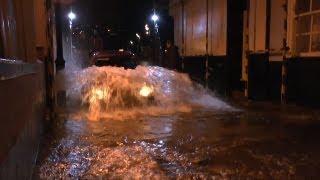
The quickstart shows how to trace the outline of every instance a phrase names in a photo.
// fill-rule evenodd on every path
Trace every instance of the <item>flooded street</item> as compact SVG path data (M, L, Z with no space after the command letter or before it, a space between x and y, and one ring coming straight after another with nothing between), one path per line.
M293 106L282 106L278 104L256 103L248 103L236 104L232 102L225 102L200 88L190 89L190 82L184 76L163 82L163 77L148 82L144 79L134 77L134 71L128 76L140 81L130 81L130 78L126 78L128 84L135 92L137 82L144 84L152 84L152 88L159 93L162 87L162 94L154 95L152 104L130 101L130 107L120 96L121 101L109 99L113 106L106 108L100 104L92 106L96 102L82 94L78 99L73 92L69 92L69 102L68 107L60 111L54 125L44 139L33 179L247 179L307 179L320 177L320 146L319 142L320 132L319 112L304 109ZM83 85L79 85L80 80L77 80L77 87L81 89L89 84L91 88L107 89L105 85L101 88L101 82L94 85L87 81ZM142 69L137 71L154 72L158 75L163 69ZM175 81L172 86L165 82ZM171 78L179 76L173 72ZM185 99L192 95L195 99ZM78 88L71 86L72 91ZM93 110L98 107L99 112ZM95 83L98 78L94 77Z

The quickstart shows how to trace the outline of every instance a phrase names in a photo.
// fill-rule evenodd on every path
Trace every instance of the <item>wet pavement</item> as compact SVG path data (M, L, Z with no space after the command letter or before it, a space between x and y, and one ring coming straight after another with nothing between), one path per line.
M244 103L236 104L232 103L237 107L238 111L227 111L193 107L192 111L163 115L143 115L120 120L114 119L101 119L97 121L89 121L81 110L67 110L60 112L50 132L44 137L38 163L34 175L34 179L316 179L320 178L320 126L319 111L300 107L268 103Z

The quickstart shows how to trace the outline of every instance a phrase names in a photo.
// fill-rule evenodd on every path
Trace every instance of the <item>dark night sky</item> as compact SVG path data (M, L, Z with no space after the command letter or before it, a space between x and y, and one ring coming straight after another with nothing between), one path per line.
M72 4L73 11L77 14L77 18L76 23L83 24L101 24L122 27L130 31L138 31L144 29L144 24L150 21L150 16L152 12L153 6L153 0L89 0L77 0ZM169 0L156 0L156 5L161 4L161 10L166 7L162 4L166 4ZM157 5L155 9L160 9Z

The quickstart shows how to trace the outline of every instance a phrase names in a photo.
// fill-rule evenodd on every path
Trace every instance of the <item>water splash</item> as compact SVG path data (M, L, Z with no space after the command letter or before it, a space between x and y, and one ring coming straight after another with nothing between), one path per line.
M139 66L134 70L115 67L92 67L79 71L74 71L72 75L69 75L68 89L67 92L69 98L73 100L78 100L84 106L88 108L88 118L94 120L104 117L109 119L111 115L120 117L124 113L127 117L129 113L133 115L140 114L158 115L159 114L172 114L178 112L187 112L191 111L193 107L198 106L223 110L231 109L231 107L226 103L213 96L211 92L199 85L192 82L187 74L179 73L159 67L147 67Z

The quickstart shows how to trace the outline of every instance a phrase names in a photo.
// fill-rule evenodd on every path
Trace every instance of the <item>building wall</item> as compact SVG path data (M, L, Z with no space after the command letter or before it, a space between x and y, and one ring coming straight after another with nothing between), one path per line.
M37 22L35 18L34 11L34 0L30 1L20 0L15 0L16 10L17 14L18 28L19 33L18 40L19 41L21 50L24 50L24 53L21 59L25 61L33 63L36 62L36 27Z
M211 56L225 56L227 52L226 48L227 40L227 0L186 0L182 1L178 0L171 0L169 4L169 8L170 14L174 19L174 23L175 43L180 47L181 51L180 53L185 56L202 56L207 54ZM208 43L208 49L206 44Z
M267 17L266 10L266 4L267 0L250 0L249 3L249 11L248 9L249 15L249 28L248 26L249 32L249 47L248 51L255 52L264 52L266 49L265 44L266 46L266 15Z
M17 36L18 34L17 29L16 12L14 6L15 5L13 1L9 0L0 0L0 18L1 26L0 30L3 49L3 58L17 59L20 58L20 57L17 51L19 49L18 47Z
M38 57L46 61L46 73L50 78L50 86L48 94L51 94L53 100L54 93L52 90L55 71L56 48L55 18L54 0L32 0L28 1L22 0L0 0L0 58L19 60L30 63L35 63Z
M184 55L184 27L184 19L183 15L185 10L184 11L184 6L182 3L182 1L171 1L170 6L169 12L170 14L174 19L174 44L178 46L181 55Z
M209 0L209 10L208 19L209 21L208 26L209 24L208 30L209 30L208 34L209 42L208 46L209 50L209 55L214 56L223 56L227 55L227 17L228 19L227 10L227 1L225 0Z
M48 15L46 11L46 1L44 0L34 0L34 12L35 22L38 22L36 23L35 24L35 28L36 40L35 38L36 46L38 47L42 47L45 49L49 48L48 47L48 39L47 34L48 30L47 29L48 19Z
M174 19L174 30L175 44L179 47L183 62L183 72L188 73L194 81L198 82L215 90L220 93L225 93L227 77L225 75L227 64L227 23L228 18L227 11L227 0L171 0L169 4L169 10L170 14Z
M284 29L286 25L284 21L287 15L285 10L283 6L286 4L286 0L271 0L271 4L270 23L270 37L269 41L271 54L279 54L275 56L277 56L281 55L283 46L283 41L286 37L286 33L285 33ZM272 58L271 61L273 61Z
M41 126L44 121L45 103L45 95L44 68L43 64L29 64L6 61L0 60L0 110L0 118L1 122L0 131L0 179L30 179L32 171L37 155Z
M46 103L48 99L52 99L53 94L52 87L54 79L53 71L54 63L53 59L54 55L54 31L52 31L54 24L52 20L54 16L53 2L49 0L0 0L0 34L1 38L0 53L1 57L0 62L0 118L1 122L0 133L0 179L30 179L37 155L41 128L44 121L44 115L48 106ZM41 58L41 60L46 60L45 63L36 63L36 58ZM37 47L48 52L42 56ZM13 60L22 60L20 61L11 61Z
M285 0L266 0L262 1L254 0L250 0L246 10L248 14L245 18L248 23L244 26L245 32L244 50L247 56L243 56L243 65L242 78L247 86L245 92L245 94L248 98L258 100L273 100L280 101L282 92L282 66L284 58L284 42L286 42L286 22L285 20L287 15L284 6L286 2Z
M320 77L320 57L294 57L296 58L291 58L287 61L288 73L287 83L288 87L288 93L287 91L288 101L291 102L296 103L304 105L309 105L319 107L320 105L320 85L318 82L318 77Z
M293 0L288 0L288 13L287 15L288 19L287 23L288 31L287 35L289 50L287 56L287 62L286 62L288 73L287 83L288 87L287 97L290 102L294 102L311 105L320 106L320 98L319 94L320 86L318 80L320 69L320 42L319 38L320 32L320 25L319 18L320 6L319 2L315 0L311 0L310 7L302 8L307 5L309 1ZM311 18L311 21L305 21L307 18ZM310 40L305 43L306 39ZM306 48L303 48L306 43ZM307 37L305 38L300 37Z
M206 28L207 24L206 15L207 14L206 9L206 0L198 0L197 2L193 1L186 1L185 6L185 38L184 36L185 42L185 52L187 56L201 55L205 55L206 53Z
M38 42L44 43L43 36L43 31L46 31L46 26L43 26L43 22L46 17L43 13L44 8L37 5L45 2L42 0L34 0L30 1L20 0L0 0L0 15L1 27L0 31L3 42L3 58L10 59L16 59L25 61L30 62L36 62L36 46Z
M320 58L320 6L317 0L304 1L300 0L248 0L246 7L242 13L235 14L234 11L242 10L235 7L235 1L203 0L199 1L193 0L170 0L170 12L175 21L175 40L177 45L181 46L185 70L197 81L204 82L214 88L218 86L228 89L231 84L236 83L238 76L233 72L238 71L238 58L242 59L241 72L241 79L244 83L245 95L251 99L262 100L272 100L285 102L289 100L293 102L320 102L318 93L313 90L318 90L320 86L316 83L320 66L318 62ZM243 31L242 39L233 39L238 31ZM236 19L243 14L243 28L239 29L242 23ZM237 47L242 48L242 55L236 51ZM240 40L244 41L242 47L237 45ZM312 19L307 22L307 18Z
M320 23L317 19L320 9L320 5L317 5L316 0L307 1L295 0L267 0L265 5L257 6L257 0L250 0L249 15L248 19L249 23L248 27L249 31L249 48L244 51L247 51L249 77L247 82L249 90L249 98L268 100L272 99L283 102L302 103L311 105L320 105L320 100L319 93L320 86L317 79L320 71L320 41L316 39L320 36ZM270 10L268 10L268 3L270 3ZM256 17L256 11L260 13ZM258 3L264 3L263 1L259 1ZM258 24L256 19L260 19ZM266 37L264 42L262 37ZM307 2L315 2L310 4ZM310 17L310 21L306 20ZM266 26L262 26L265 22Z

